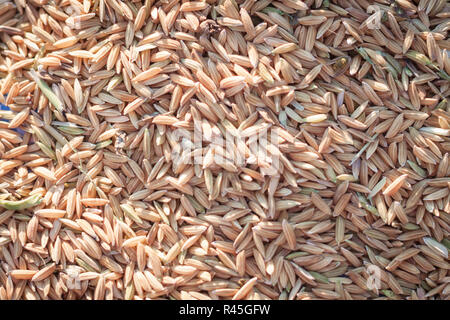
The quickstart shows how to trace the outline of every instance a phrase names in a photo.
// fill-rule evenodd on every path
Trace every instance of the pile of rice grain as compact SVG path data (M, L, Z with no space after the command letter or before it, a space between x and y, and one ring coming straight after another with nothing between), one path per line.
M444 0L277 0L211 0L190 2L182 0L0 0L0 102L5 105L0 112L0 299L446 299L450 297L449 251L450 245L450 104L450 44L447 35L450 24L450 4ZM181 148L174 136L179 128L193 135L200 128L205 136L225 137L229 132L252 138L268 128L279 137L266 146L270 156L279 157L279 164L271 172L264 161L256 161L248 140L230 149L245 151L245 163L233 162L230 150L205 141L185 156L204 155L202 163L175 161L173 150ZM217 162L215 156L222 155L226 161Z

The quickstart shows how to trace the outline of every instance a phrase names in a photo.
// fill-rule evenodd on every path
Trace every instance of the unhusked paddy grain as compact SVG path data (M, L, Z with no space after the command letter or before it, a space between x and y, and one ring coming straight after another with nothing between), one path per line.
M20 1L0 0L0 104L0 140L0 299L203 299L383 299L449 299L450 169L448 155L450 148L450 58L447 38L450 6L447 1L404 0L400 1L307 0L253 1L244 0L152 1ZM378 288L370 287L375 274Z

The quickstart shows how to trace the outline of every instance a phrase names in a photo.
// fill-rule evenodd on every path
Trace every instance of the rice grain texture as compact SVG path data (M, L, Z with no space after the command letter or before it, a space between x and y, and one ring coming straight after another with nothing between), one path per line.
M197 0L104 0L0 1L0 258L0 299L50 300L235 299L343 300L352 299L449 300L450 191L450 62L448 34L450 4L445 0L362 1L358 0Z

